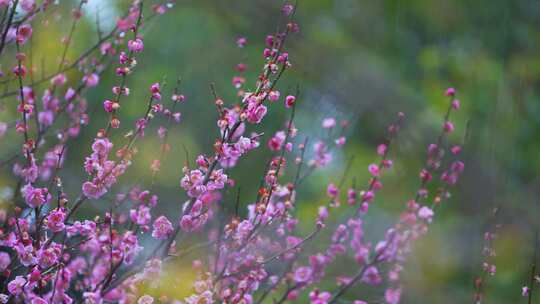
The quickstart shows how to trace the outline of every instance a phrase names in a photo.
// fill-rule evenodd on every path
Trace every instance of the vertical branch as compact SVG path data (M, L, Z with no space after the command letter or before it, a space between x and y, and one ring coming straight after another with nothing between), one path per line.
M79 17L74 15L73 17L74 19L71 25L70 31L66 40L65 43L66 44L63 50L62 56L60 60L57 73L59 73L62 71L69 47L71 43L73 36L77 23L80 18ZM77 15L86 1L85 0L81 0L78 7L78 12L76 12Z
M179 102L178 100L172 100L172 106L170 115L167 119L167 123L166 127L167 131L165 132L164 137L161 144L158 160L159 167L161 167L161 162L164 160L165 154L169 150L169 146L168 142L170 130L172 125L173 115ZM159 170L153 170L152 174L150 187L150 191L152 191L155 184L156 176ZM174 96L179 95L179 89L181 82L180 76L177 80L176 85L173 91ZM183 144L186 155L186 162L188 158L188 154L187 150Z
M482 267L481 274L477 276L474 280L474 287L473 304L480 304L484 297L485 284L487 280L488 275L494 275L495 269L493 262L493 257L496 255L493 243L497 236L497 232L501 225L497 221L498 216L500 213L499 207L495 207L492 212L490 221L487 226L484 232L484 242L483 247L481 250L484 257L481 267Z
M19 87L19 94L22 111L22 117L24 125L24 136L25 144L28 144L29 137L28 134L28 129L27 118L26 116L27 112L25 103L23 86L22 73L22 61L20 57L18 57L17 60L17 65L18 71L17 75ZM20 53L20 46L18 42L16 42L16 45L17 53ZM27 153L29 153L30 149L27 149ZM30 161L30 159L28 156L28 161ZM17 31L18 33L18 28Z
M536 274L536 264L538 251L539 239L538 232L535 233L534 251L531 263L531 272L529 284L530 284L528 292L528 304L532 304L533 295L534 291L534 287Z
M4 31L3 31L0 43L0 54L2 53L3 49L4 49L8 31L11 26L16 10L19 0L15 0L14 2L10 13L6 25L5 23Z
M133 30L133 38L134 40L138 38L138 34L141 24L142 20L143 6L144 1L141 1L139 5L138 11L138 17L135 26ZM116 94L115 100L114 102L118 104L120 103L121 96L124 95L124 90L126 89L127 81L127 73L123 73L121 81L118 92L114 94ZM116 117L117 113L116 114L117 110L113 110L110 114L109 121L106 128L104 132L104 136L107 137L113 125L113 121ZM129 50L127 57L126 64L124 65L129 65L132 61L134 57L134 51Z

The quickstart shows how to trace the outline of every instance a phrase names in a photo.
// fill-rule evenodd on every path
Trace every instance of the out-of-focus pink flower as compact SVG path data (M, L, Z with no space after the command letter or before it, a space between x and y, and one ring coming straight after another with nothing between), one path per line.
M311 280L313 271L311 267L305 266L304 266L296 269L294 273L294 279L296 283L305 283Z
M2 252L4 251L0 252L0 272L2 272L7 269L8 266L10 265L11 261L10 255L6 252Z
M380 170L377 164L371 164L368 166L368 170L372 176L377 177L380 175Z
M240 38L237 38L236 42L238 47L243 48L247 43L247 38L243 37L238 37Z
M445 132L450 133L454 131L454 126L452 122L448 121L444 123L443 128Z
M154 298L148 295L144 295L138 299L137 304L153 304L154 302Z
M432 218L434 214L433 210L426 206L422 206L418 212L419 219L420 218L429 222L431 222Z
M335 118L325 118L322 123L322 127L327 129L335 127L336 123L336 122Z
M99 82L99 76L95 73L90 73L92 74L85 75L83 78L83 80L86 86L89 87L96 87Z
M387 288L385 292L385 300L387 304L399 304L401 296L401 289L399 288L395 289L389 288Z
M23 291L23 287L24 287L26 283L26 279L25 279L21 276L17 276L17 277L8 283L8 291L13 295L18 295L22 293Z
M140 38L136 38L136 39L128 41L128 49L133 52L135 53L139 53L143 51L144 49L144 44L142 39Z

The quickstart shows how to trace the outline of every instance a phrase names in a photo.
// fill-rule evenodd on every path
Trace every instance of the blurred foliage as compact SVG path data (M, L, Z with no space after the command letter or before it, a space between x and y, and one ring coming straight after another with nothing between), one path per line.
M540 45L540 2L532 0L507 1L503 0L451 1L442 0L380 1L354 0L300 0L297 16L302 32L290 38L288 48L294 67L281 81L282 93L291 92L298 83L302 92L296 123L302 135L313 139L320 135L318 124L324 117L333 116L351 121L347 147L334 156L334 163L329 169L316 173L301 189L298 213L305 225L302 230L309 233L318 204L323 203L326 184L339 179L349 158L355 156L348 182L354 177L360 185L367 183L367 165L376 159L375 146L384 136L386 126L399 110L408 114L405 127L391 153L396 167L384 178L385 188L368 218L369 235L375 242L396 218L408 198L412 198L418 184L417 175L423 161L426 145L434 141L448 100L441 95L447 86L457 87L463 109L453 118L457 127L452 142L462 141L466 123L470 121L470 137L465 148L466 174L450 199L439 209L429 235L418 243L405 271L403 303L472 303L473 277L480 273L482 237L492 207L500 207L501 236L496 244L498 273L486 283L486 303L519 303L521 286L527 281L534 231L538 229L540 182L537 175L540 170L540 58L537 53ZM154 189L160 194L160 208L175 213L185 199L178 185L182 167L199 153L209 151L216 135L214 106L209 84L215 83L218 94L230 103L237 100L231 81L236 62L248 63L247 87L251 89L260 66L265 35L274 31L281 1L249 0L223 1L199 0L180 0L171 12L150 22L145 28L145 48L136 71L127 81L132 93L121 110L125 126L142 114L149 84L166 79L166 90L171 90L177 76L182 78L181 90L187 97L187 103L181 107L183 122L172 132L172 148ZM105 28L125 6L125 2L91 0L92 4L68 54L73 59L96 39L95 17L98 10ZM70 147L67 167L63 175L70 193L75 196L84 174L80 164L89 151L90 139L105 122L105 116L94 115L92 123ZM46 70L54 70L58 63L59 41L69 30L62 21L34 28L33 48ZM242 186L242 205L254 200L258 180L269 154L261 150L247 157L231 174ZM156 139L146 139L139 147L140 152L128 176L121 179L121 191L150 181L149 164L158 151ZM102 100L110 96L110 89L118 79L109 72L98 87L87 94L90 107L100 114ZM282 106L275 104L263 126L265 140L283 125L287 116ZM184 294L192 275L180 266L166 285L172 295ZM87 213L108 208L106 202L90 202L85 206ZM2 157L13 148L9 143L16 138L8 136L0 141ZM11 99L0 114L0 120L6 120L13 115ZM350 264L344 261L331 272L349 274ZM247 36L248 46L241 50L234 44L238 36ZM2 171L0 184L13 187L8 172ZM235 193L225 193L225 209L230 211ZM360 287L355 292L358 296L381 297ZM336 223L346 217L344 213L332 216ZM2 70L9 70L7 64L2 58ZM184 147L189 152L189 161L185 157ZM319 248L324 240L311 245Z

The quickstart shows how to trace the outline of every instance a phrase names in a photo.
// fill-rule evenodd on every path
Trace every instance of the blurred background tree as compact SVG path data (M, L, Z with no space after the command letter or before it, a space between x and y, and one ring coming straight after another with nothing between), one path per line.
M417 175L425 155L425 145L434 141L447 102L442 93L447 86L456 86L463 109L456 121L455 142L461 142L466 123L470 121L470 137L465 148L466 174L448 201L439 209L429 236L418 243L405 271L403 303L472 303L473 278L481 271L482 238L492 207L502 208L497 221L504 225L496 244L498 273L486 284L486 303L522 303L520 289L527 281L534 233L538 228L540 184L537 174L540 170L540 58L538 54L540 39L540 2L532 0L509 1L501 0L413 0L409 1L325 0L300 1L297 16L302 31L287 42L294 69L281 82L282 93L291 92L299 84L302 92L297 111L297 128L311 139L319 135L317 123L329 116L350 120L347 147L336 154L332 167L316 174L302 186L299 204L299 216L304 219L308 230L327 183L338 181L349 158L355 156L349 179L367 182L367 165L376 159L374 146L384 137L385 127L399 110L408 114L405 126L391 154L396 164L385 182L385 189L375 204L369 220L370 238L377 240L386 227L392 223L408 198L413 196L418 183ZM216 130L213 125L216 116L209 84L214 82L218 94L227 102L237 101L232 82L235 65L240 62L248 64L246 90L252 86L260 65L265 35L274 31L282 2L258 0L215 1L207 0L179 0L175 8L159 20L152 21L144 29L146 49L139 60L140 66L128 81L133 93L123 107L122 115L135 119L143 107L149 85L165 78L170 91L177 76L182 78L181 90L188 100L181 110L183 122L171 132L172 152L167 158L154 190L161 193L159 207L175 213L185 198L179 188L179 179L185 160L184 146L192 158L200 152L210 151ZM86 8L85 20L68 55L72 59L97 39L95 19L99 17L101 30L106 32L126 5L125 1L90 0ZM64 178L70 193L79 193L68 180L86 178L80 163L88 153L90 140L105 121L104 114L99 122L95 122L70 146ZM58 59L46 54L60 54L60 39L69 31L66 27L53 24L37 29L31 45L45 57L36 59L47 69L57 67ZM243 185L242 202L245 206L255 194L258 181L252 178L254 172L263 172L267 156L261 151L253 154L231 173ZM149 164L158 149L157 138L141 144L135 165L122 180L125 188L150 181ZM102 101L109 96L116 79L109 74L99 86L87 94L90 107L101 111ZM264 124L264 142L287 120L283 107L275 106ZM5 195L13 185L9 170L2 169L0 177L1 190ZM11 103L2 102L1 121L8 121L13 114ZM0 140L0 157L11 153L8 136ZM95 209L107 209L107 204L92 202L84 206L89 214ZM234 42L242 35L249 40L245 48L239 49ZM331 271L346 272L349 268L345 262ZM370 291L358 289L356 293L361 296ZM338 214L333 220L338 223L342 217Z

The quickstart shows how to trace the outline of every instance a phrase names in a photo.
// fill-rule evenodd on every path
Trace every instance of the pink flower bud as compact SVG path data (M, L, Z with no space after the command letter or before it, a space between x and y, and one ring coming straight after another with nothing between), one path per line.
M327 193L329 197L333 198L337 197L338 193L339 193L339 189L333 184L329 184L327 188Z
M274 102L278 100L280 96L280 92L278 91L271 91L268 96L268 99L272 102Z
M452 154L457 155L461 152L461 147L456 145L457 146L454 146L450 149L452 153Z
M452 122L448 121L444 123L443 128L446 133L452 133L454 130L454 126Z
M113 112L114 108L113 107L113 103L114 105L113 101L109 100L105 100L103 103L104 110L109 113Z
M376 177L379 176L380 172L380 170L378 166L379 165L374 164L370 164L368 167L368 171L372 174L371 175Z
M455 96L455 92L456 92L454 88L451 87L447 89L445 93L445 96L451 97Z
M458 99L454 99L451 104L451 105L454 110L458 110L460 107L460 101Z
M289 108L293 106L296 100L296 97L291 95L288 95L285 100L285 104L286 108Z
M247 39L244 37L239 37L236 41L238 47L243 48L247 43Z
M294 10L294 6L291 4L285 4L282 8L281 10L284 15L287 16L291 15Z
M387 145L385 144L380 144L379 146L378 144L377 150L377 154L381 156L382 156L386 153L387 149Z

